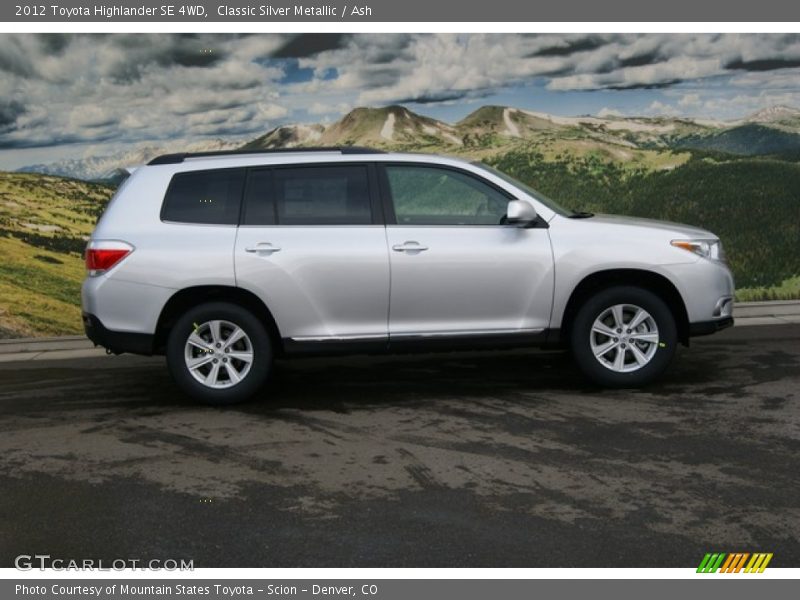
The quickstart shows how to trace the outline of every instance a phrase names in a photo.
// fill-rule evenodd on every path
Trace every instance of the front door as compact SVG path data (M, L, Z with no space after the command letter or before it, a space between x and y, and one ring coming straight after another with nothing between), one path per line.
M394 163L385 165L385 183L395 218L387 226L391 273L389 325L390 340L419 336L534 333L544 330L549 324L554 279L552 254L547 228L521 228L504 224L509 195L470 171L435 165Z

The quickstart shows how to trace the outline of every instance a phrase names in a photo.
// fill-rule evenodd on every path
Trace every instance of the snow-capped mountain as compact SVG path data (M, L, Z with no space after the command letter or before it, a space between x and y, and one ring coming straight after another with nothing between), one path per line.
M104 156L88 156L84 158L66 159L46 164L38 164L22 167L17 171L40 173L86 180L102 180L115 178L120 172L127 168L142 165L158 155L171 152L195 152L236 149L241 146L241 142L233 142L216 139L190 143L183 141L176 141L166 142L162 145L148 144L131 149Z
M289 148L299 146L309 146L319 142L325 129L324 125L318 124L293 124L289 125L281 126L271 130L262 136L251 141L244 146L243 149L252 150L283 148Z
M795 108L782 105L778 105L762 109L750 115L744 119L745 122L758 123L771 123L785 121L800 118L800 110Z

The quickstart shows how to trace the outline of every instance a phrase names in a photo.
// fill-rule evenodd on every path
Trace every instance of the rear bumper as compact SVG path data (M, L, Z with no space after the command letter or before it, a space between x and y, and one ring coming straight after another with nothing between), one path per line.
M734 325L734 318L730 316L714 320L690 323L689 328L689 335L692 337L712 334L716 332Z
M154 336L150 334L114 331L107 329L95 315L83 312L83 322L86 335L95 345L102 346L114 353L129 353L147 355L153 355Z

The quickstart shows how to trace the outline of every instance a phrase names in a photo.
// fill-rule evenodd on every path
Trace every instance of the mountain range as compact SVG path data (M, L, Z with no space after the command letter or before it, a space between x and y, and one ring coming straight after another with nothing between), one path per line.
M285 125L274 129L244 145L245 150L318 145L360 145L394 150L445 151L452 153L485 156L505 152L511 147L535 143L546 149L571 151L580 155L591 150L603 149L611 156L623 160L630 155L625 149L654 150L704 149L746 155L781 153L800 150L800 110L783 106L771 107L734 121L664 117L583 116L565 117L511 107L490 105L481 107L453 125L415 113L403 106L396 105L380 108L356 108L331 125L312 124Z
M783 106L770 107L734 121L669 117L582 116L566 117L511 107L491 105L480 107L456 123L451 124L415 113L403 106L393 105L379 108L357 107L332 124L293 124L277 127L244 144L240 141L210 140L192 143L170 142L162 145L152 144L106 156L70 159L23 167L18 171L42 173L95 181L116 180L125 168L146 162L154 156L165 152L244 149L253 150L313 146L359 145L394 150L441 152L479 158L494 156L518 147L535 145L546 159L566 154L578 157L598 152L611 160L624 161L648 160L640 151L678 151L691 149L745 155L781 154L800 151L800 109ZM675 166L667 160L661 166L666 169Z

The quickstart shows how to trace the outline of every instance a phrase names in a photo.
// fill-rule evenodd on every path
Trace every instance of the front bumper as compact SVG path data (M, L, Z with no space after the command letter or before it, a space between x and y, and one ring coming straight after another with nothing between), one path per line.
M734 325L734 318L731 316L718 319L700 322L690 323L689 328L689 335L692 337L712 334L716 332Z
M720 262L699 258L696 262L663 266L661 271L671 280L678 290L683 300L689 323L701 323L713 320L720 321L732 315L732 302L734 295L734 283L732 275L726 264Z
M150 334L114 331L107 329L96 315L88 313L83 313L83 324L87 336L95 345L104 347L113 353L129 353L145 355L153 355L154 336Z

